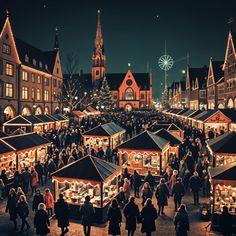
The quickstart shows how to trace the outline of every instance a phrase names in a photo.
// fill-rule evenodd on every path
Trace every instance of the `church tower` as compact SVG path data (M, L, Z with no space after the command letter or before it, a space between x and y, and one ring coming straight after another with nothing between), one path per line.
M102 35L100 17L100 10L98 10L98 16L97 27L96 36L94 44L94 49L92 57L92 77L93 83L97 80L101 78L104 78L105 74L106 57L105 56L104 51L104 47Z

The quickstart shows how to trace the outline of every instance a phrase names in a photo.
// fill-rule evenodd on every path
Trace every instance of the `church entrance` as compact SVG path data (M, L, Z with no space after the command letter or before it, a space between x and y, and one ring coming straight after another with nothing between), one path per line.
M133 109L131 104L126 104L125 107L125 111L129 111L128 112L132 111L132 109Z

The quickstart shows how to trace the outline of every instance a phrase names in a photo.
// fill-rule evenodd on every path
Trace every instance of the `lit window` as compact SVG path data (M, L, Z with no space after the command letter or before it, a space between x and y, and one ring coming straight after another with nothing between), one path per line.
M29 62L29 58L27 54L25 54L25 62Z
M49 92L50 91L46 90L44 92L44 101L48 101L49 99Z
M5 73L6 71L6 75L11 76L13 76L14 72L13 74L14 71L14 67L13 64L7 63L6 64L6 68L5 66L6 70Z
M41 93L40 89L37 89L37 100L40 100L41 98Z
M31 97L33 101L35 98L35 89L33 87L31 90Z
M28 99L28 88L23 86L21 89L22 89L22 99Z
M9 55L11 54L11 46L7 44L3 44L2 48L2 52Z
M24 81L28 81L28 72L23 70L22 73L22 80Z
M6 97L13 97L13 84L9 83L6 83L6 89L5 94L6 92Z
M31 82L34 83L35 83L35 74L33 72L31 75Z
M45 76L44 80L44 84L45 86L49 86L49 78L46 78Z
M39 74L37 77L37 83L40 84L41 82L41 76Z
M133 88L128 88L125 92L125 100L134 100L134 93L132 89Z

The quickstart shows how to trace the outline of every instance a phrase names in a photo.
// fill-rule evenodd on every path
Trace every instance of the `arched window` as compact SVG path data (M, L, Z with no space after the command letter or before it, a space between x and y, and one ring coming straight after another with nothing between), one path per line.
M232 98L231 97L228 101L228 103L227 107L229 108L233 108L234 107L234 103Z
M132 88L127 88L125 92L125 100L134 100L134 92Z

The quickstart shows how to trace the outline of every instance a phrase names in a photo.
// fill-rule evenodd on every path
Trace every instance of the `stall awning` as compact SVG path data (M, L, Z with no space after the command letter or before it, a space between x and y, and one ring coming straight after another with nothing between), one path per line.
M32 115L28 116L24 116L24 119L28 120L31 124L36 125L43 125L44 122L36 116L35 115Z
M44 123L54 123L54 119L46 115L42 114L40 115L35 115L35 117L36 117L42 121Z
M234 162L229 164L217 167L211 168L210 171L210 175L211 179L215 180L230 181L236 181L236 162ZM236 185L236 182L235 183Z
M23 134L19 135L11 136L3 138L2 139L5 143L12 147L15 151L20 151L28 149L33 149L31 148L49 145L51 142L45 138L41 136L36 133L26 133L28 134Z
M205 111L202 110L197 110L195 111L189 115L188 114L188 118L196 119L194 118L203 112Z
M197 111L193 110L190 109L185 112L181 114L183 115L180 116L187 117Z
M236 155L236 146L235 148L236 142L236 132L228 132L230 133L226 133L208 141L208 145L212 151L214 153L231 154L232 154Z
M184 108L186 109L182 109L180 112L179 111L177 115L180 116L181 116L189 110L188 108Z
M155 131L155 135L156 135L170 142L170 145L173 146L180 145L182 143L183 139L171 133L165 129L162 129L160 130L156 132Z
M162 151L166 146L169 142L166 140L148 131L145 131L138 135L125 142L117 147L119 149L140 150L158 151Z
M72 163L58 170L52 174L53 179L54 178L67 179L81 180L92 181L100 183L103 182L111 176L120 170L120 167L113 164L105 161L101 159L88 155L83 158Z
M112 136L121 132L125 132L125 129L124 129L113 122L111 122L106 124L100 125L90 130L89 130L82 135L87 136L95 136L93 137L99 136L103 136L107 137Z
M13 151L14 153L14 149L5 143L5 142L0 139L0 156L11 154Z

